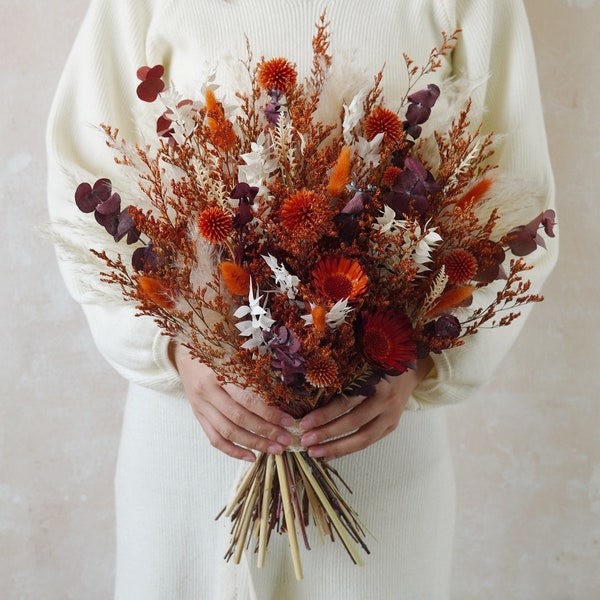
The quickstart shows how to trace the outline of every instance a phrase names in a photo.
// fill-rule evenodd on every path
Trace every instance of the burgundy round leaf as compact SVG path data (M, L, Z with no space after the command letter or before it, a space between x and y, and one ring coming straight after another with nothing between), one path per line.
M120 211L120 207L121 199L118 193L114 193L108 198L104 201L99 203L96 207L96 211L102 215L107 216L114 216L118 215Z
M533 235L524 228L520 227L508 233L506 237L507 243L510 249L515 256L525 256L536 250L537 244Z
M87 213L94 211L99 203L103 202L111 196L112 185L110 180L106 178L101 178L94 183L93 187L88 183L81 183L77 188L75 194L75 200L78 207L82 212Z
M150 103L155 101L161 91L162 92L165 86L164 82L160 79L156 78L150 78L152 79L147 79L141 82L137 88L136 92L138 97L142 100Z

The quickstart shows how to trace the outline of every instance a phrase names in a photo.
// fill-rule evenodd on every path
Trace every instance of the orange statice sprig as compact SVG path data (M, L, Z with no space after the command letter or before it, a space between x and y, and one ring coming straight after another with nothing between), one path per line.
M116 243L125 240L131 250L116 254L108 249L92 251L107 265L101 280L120 287L124 299L135 303L139 314L152 316L166 335L174 337L217 374L219 380L251 390L296 418L342 394L370 396L382 379L414 369L417 359L456 348L481 328L507 326L518 316L521 305L541 300L525 277L529 268L524 258L553 238L554 212L547 211L508 231L502 230L501 189L493 160L494 135L471 124L471 101L457 108L455 118L447 128L426 133L444 85L432 77L458 41L458 32L445 35L421 68L405 55L408 85L399 107L390 105L384 96L383 71L374 74L373 81L326 112L338 116L327 121L319 117L332 66L328 25L323 14L316 27L310 73L303 80L293 57L263 57L256 62L248 45L247 82L233 90L238 106L232 111L219 81L209 80L198 98L182 98L164 78L163 67L140 67L138 97L156 107L156 135L137 147L118 137L118 130L104 124L107 141L134 185L115 192L107 177L78 186L74 200L81 211L91 213ZM283 464L262 456L226 511L235 521L229 553L236 561L254 531L260 563L270 533L275 528L293 535L295 521L305 535L302 508L307 502L323 537L339 537L355 563L361 561L355 545L365 548L360 525L349 507L335 509L342 501L327 466L300 453L288 453ZM291 482L293 492L283 490L282 483L262 480L275 469ZM291 540L296 575L301 575L296 543ZM493 285L492 301L484 302L482 290ZM121 198L127 196L132 204L122 209Z

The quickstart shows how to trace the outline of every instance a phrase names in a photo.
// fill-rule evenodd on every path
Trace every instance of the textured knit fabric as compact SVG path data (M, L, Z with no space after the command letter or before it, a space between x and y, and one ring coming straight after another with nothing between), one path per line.
M266 569L256 570L252 555L236 567L221 560L227 544L227 525L212 520L226 499L240 465L210 447L183 394L181 383L167 356L167 342L151 319L135 317L133 306L105 301L90 291L89 276L70 255L62 255L61 268L72 295L82 305L100 352L130 384L125 414L116 485L117 513L117 566L116 597L120 600L254 599L380 599L441 600L448 597L454 506L453 480L442 410L419 410L464 400L489 378L522 329L525 317L506 328L478 333L462 347L435 357L436 369L415 391L396 431L368 449L335 463L354 489L353 503L374 536L364 569L353 566L340 544L313 543L313 550L303 555L306 579L295 583L285 537L271 539ZM337 81L331 92L349 101L355 91L385 64L383 83L387 105L399 103L407 88L403 50L422 66L444 31L462 30L457 48L441 69L425 81L451 87L450 78L471 82L475 111L483 117L484 129L502 136L494 157L504 178L528 181L530 194L502 210L530 218L553 205L553 189L532 47L524 9L520 0L202 0L93 0L61 79L49 120L48 141L50 214L53 221L79 222L72 194L77 182L109 176L117 190L121 175L96 126L102 122L119 127L121 135L130 141L140 138L143 121L157 117L135 97L138 66L165 64L167 77L184 96L197 97L205 75L216 65L218 76L235 78L235 59L246 55L246 37L256 57L287 56L305 75L310 70L313 25L325 9L330 23ZM555 263L557 244L531 255L533 288L537 291Z

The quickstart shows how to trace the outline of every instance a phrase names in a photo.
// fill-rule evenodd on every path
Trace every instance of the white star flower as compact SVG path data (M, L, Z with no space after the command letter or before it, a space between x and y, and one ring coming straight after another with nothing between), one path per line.
M273 273L275 282L279 287L280 292L287 294L288 298L292 300L295 299L295 295L297 292L297 287L300 282L299 278L289 273L284 266L279 264L276 258L269 254L270 255L261 255Z
M328 326L333 329L345 322L348 315L353 309L348 306L348 298L345 298L336 302L332 308L326 313L325 321ZM311 313L301 317L305 322L305 326L314 325L314 321L312 311L316 305L311 304Z
M344 117L342 126L345 143L350 144L353 137L352 132L364 116L364 102L370 89L365 87L356 94L349 105L344 105Z
M384 137L384 133L378 133L370 142L363 137L359 137L355 145L357 153L364 163L369 166L376 167L380 164L380 157L379 148Z
M236 323L236 326L240 332L240 336L251 338L242 345L242 348L250 349L266 347L262 332L270 330L275 321L271 317L269 309L264 308L260 303L263 297L259 294L260 290L257 286L256 297L253 291L252 281L249 292L249 300L247 305L242 305L235 311L234 316L238 318L249 316L249 319Z
M263 182L269 179L271 175L277 168L277 161L272 155L271 146L268 142L264 132L261 132L256 141L251 144L251 152L240 155L246 164L238 167L238 179L247 183L252 186L262 186Z

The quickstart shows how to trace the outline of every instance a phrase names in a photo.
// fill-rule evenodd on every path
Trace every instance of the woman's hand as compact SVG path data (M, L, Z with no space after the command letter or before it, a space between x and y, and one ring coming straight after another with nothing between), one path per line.
M411 392L433 367L433 361L429 358L418 362L417 370L410 370L397 377L393 377L388 381L383 380L377 386L376 393L368 398L339 396L326 405L307 414L300 422L300 426L305 432L301 438L301 443L312 457L322 457L326 459L338 458L365 448L381 439L396 429Z
M267 406L260 398L233 385L222 386L211 369L190 356L188 350L183 346L172 344L170 355L180 375L185 390L195 415L212 445L229 456L251 462L255 460L254 450L265 453L280 454L292 441L292 437L284 428L294 424L294 420L291 416L276 408Z

